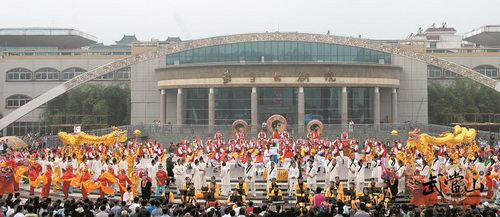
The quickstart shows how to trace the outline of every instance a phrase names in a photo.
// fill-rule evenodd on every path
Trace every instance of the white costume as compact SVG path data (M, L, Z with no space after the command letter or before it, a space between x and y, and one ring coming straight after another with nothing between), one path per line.
M317 168L313 166L309 166L306 168L307 172L307 180L306 180L308 185L312 191L316 191L317 185Z
M229 195L231 186L230 185L230 166L228 165L221 167L221 186L222 184L221 191L221 195Z
M173 169L175 180L177 191L178 194L180 194L180 191L182 187L182 185L185 181L185 175L186 171L184 165L180 165L176 164Z
M199 164L194 166L191 173L193 177L193 179L192 179L196 190L201 190L201 189L203 185L203 181L204 177L202 177L202 171L200 171L202 168Z
M297 184L297 180L300 174L300 172L298 168L296 167L294 168L293 166L289 168L289 173L288 177L289 185L289 192L294 192L294 188L296 182Z
M251 164L249 166L248 162L246 165L245 163L244 170L245 182L246 182L248 186L249 194L253 195L254 197L256 196L255 183L255 174L256 168L255 170L255 165Z

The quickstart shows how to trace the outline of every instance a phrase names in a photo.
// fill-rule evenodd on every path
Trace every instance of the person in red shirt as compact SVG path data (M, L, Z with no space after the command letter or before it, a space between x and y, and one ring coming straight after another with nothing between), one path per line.
M119 182L122 187L120 187L120 196L121 200L123 200L123 196L125 192L125 189L127 189L127 182L130 186L131 182L126 173L125 169L121 169L120 172L120 173L117 177L119 181Z
M164 169L162 164L160 164L157 172L156 175L157 187L156 185L155 194L156 196L160 196L165 192L166 184L166 180L168 179L168 175Z
M84 168L83 170L83 174L81 176L80 182L83 183L88 180L90 180L91 176L89 172L88 168ZM84 200L88 198L88 193L84 187L83 188L83 184L81 187L82 199Z
M75 177L75 175L73 172L73 167L70 165L68 165L64 171L64 173L61 177L61 180L63 180L62 190L64 194L64 198L67 199L69 195L68 194L68 193L70 186L71 181L68 179L71 179Z
M52 169L50 164L47 164L46 167L47 170L46 171L43 175L44 175L44 182L42 186L41 193L41 197L46 198L49 196L51 184L52 182Z
M33 186L36 181L37 178L42 170L42 166L40 164L36 163L35 163L33 164L32 164L28 172L30 185L30 189L29 194L30 196L34 195L34 190L36 186Z

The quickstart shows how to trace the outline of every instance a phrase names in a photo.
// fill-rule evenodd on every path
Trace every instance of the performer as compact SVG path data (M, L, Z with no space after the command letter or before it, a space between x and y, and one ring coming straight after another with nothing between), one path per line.
M73 172L73 167L70 165L68 165L64 171L64 173L62 177L61 176L61 180L63 180L62 190L64 194L64 199L67 199L69 196L68 191L69 193L69 191L71 180L69 180L75 177L75 175Z
M228 196L227 200L227 204L230 206L234 205L238 202L233 201L232 198L236 198L241 197L241 202L244 204L246 204L246 197L244 195L240 195L237 190L236 192L236 190L232 192L230 196Z
M166 182L168 178L168 176L167 172L163 169L163 165L161 164L159 164L158 170L156 173L156 179L157 187L156 185L155 195L157 196L161 196L164 191L165 193Z
M296 162L292 162L289 171L288 179L289 187L289 191L291 195L295 186L295 183L297 183L297 180L299 176L300 171L299 170L296 165L297 165Z
M269 165L270 165L268 169L267 167L267 185L269 185L270 184L272 179L274 178L275 180L277 177L277 173L278 169L276 168L275 167L275 163L271 161Z
M195 166L193 168L191 173L193 180L194 185L197 190L200 190L203 184L203 172L204 172L202 167L198 159L195 159L194 164L195 162Z
M91 179L91 175L88 167L86 167L82 170L82 174L80 178L80 187L82 195L82 198L83 200L88 199L88 193L83 184L85 182ZM69 166L71 166L70 164Z
M144 172L142 176L141 185L141 195L143 200L148 200L151 198L151 194L152 182L151 178L149 177L147 172Z
M256 171L255 167L252 163L252 159L251 156L248 160L247 164L245 165L244 170L245 181L249 187L253 196L255 197L256 196L255 179L253 178L255 175Z
M126 186L127 188L127 182L130 186L132 182L131 181L126 174L126 169L122 169L121 168L120 173L117 177L117 178L119 182L122 187L118 188L120 189L120 197L122 201L124 199L123 196L125 192Z
M354 159L354 154L351 154L351 155L348 162L348 182L355 182L356 173L358 168L357 169L357 164L355 158Z
M236 191L241 195L247 196L248 194L248 188L247 183L245 183L242 177L238 177L238 182L235 187Z
M306 188L307 190L307 184L303 182L303 177L300 177L299 176L297 184L296 182L294 188L295 191L295 195L298 197L302 197L306 196L305 191Z
M37 164L36 162L32 164L28 172L29 177L30 189L29 194L30 196L34 195L34 191L35 187L37 187L35 183L37 178L38 178L40 171L41 173L42 167L38 162Z
M325 196L326 198L330 198L334 199L334 203L336 201L343 201L343 195L338 193L338 189L334 181L332 181L331 180L330 185L327 189L326 187Z
M208 186L208 191L211 193L213 193L215 197L216 197L220 196L220 192L221 190L219 185L216 181L215 176L212 176L210 181L207 186Z
M357 189L360 191L362 191L365 185L365 171L366 167L369 167L369 165L364 163L365 162L361 161L362 160L358 161L358 165L356 175L356 179Z
M173 204L175 202L175 198L173 193L171 192L169 187L168 186L165 188L165 192L162 194L162 198L166 201L167 204Z
M191 182L191 180L188 176L186 179L186 183L184 183L183 189L184 193L181 197L183 203L189 203L196 202L196 189L193 182Z
M316 189L317 187L317 169L314 167L312 159L310 162L309 160L309 167L307 169L307 182L309 186L313 189Z
M177 194L180 194L180 191L182 187L182 185L185 179L186 169L183 164L183 162L182 158L178 158L177 161L176 165L175 165L173 170L174 174L176 187L177 191Z
M47 164L46 166L46 170L44 174L43 173L44 179L43 179L44 181L42 187L41 193L41 197L43 198L47 198L49 196L51 184L52 182L52 168L50 164Z
M273 198L271 197L278 196L282 198L279 200L283 200L283 198L282 191L280 190L278 185L275 185L271 191L269 191L266 197L267 200L269 200Z
M222 163L221 174L221 185L222 183L221 195L229 195L230 189L230 166L225 164L227 163L225 162Z

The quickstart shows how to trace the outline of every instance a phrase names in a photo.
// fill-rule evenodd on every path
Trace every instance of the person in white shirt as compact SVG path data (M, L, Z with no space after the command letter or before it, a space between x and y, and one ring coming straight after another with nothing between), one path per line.
M255 180L254 175L255 177L255 167L252 163L252 159L253 158L249 157L248 162L245 164L244 169L245 181L247 184L249 189L248 189L255 198L256 195Z
M356 180L356 186L358 191L362 192L364 187L365 187L365 172L368 166L368 163L364 163L364 162L360 160L358 163L357 167Z
M358 168L357 167L357 163L354 157L354 155L352 155L349 160L348 163L348 183L355 182L356 173Z
M270 165L268 169L267 170L267 185L265 186L269 186L271 182L271 181L273 178L277 178L277 173L278 169L276 167L275 163L272 161L270 161Z
M289 186L289 192L292 194L294 191L295 182L296 184L301 171L298 170L296 162L292 162L291 165L291 166L289 169L289 174L288 178Z
M131 187L132 186L128 186L127 189L127 190L123 195L123 200L121 201L125 201L127 205L131 205L134 197Z
M310 161L309 162L309 166L306 168L307 174L306 173L307 179L307 184L308 184L310 189L317 189L317 169L318 168L314 167L314 164L312 160Z
M129 208L131 211L131 213L130 214L136 213L135 212L136 208L139 207L140 207L139 200L139 198L138 197L134 197L133 199L133 203L129 206Z
M182 158L178 158L177 162L173 169L174 174L177 193L180 194L180 191L182 187L182 185L185 179L186 174L186 170L183 164L183 162Z
M335 180L335 177L339 177L340 173L340 166L337 162L337 159L334 157L332 160L331 164L329 168L330 174L329 180L331 181Z
M221 186L222 184L221 191L221 195L225 195L223 196L229 195L231 189L230 178L230 166L225 164L227 163L223 161L221 171L220 177L221 175Z

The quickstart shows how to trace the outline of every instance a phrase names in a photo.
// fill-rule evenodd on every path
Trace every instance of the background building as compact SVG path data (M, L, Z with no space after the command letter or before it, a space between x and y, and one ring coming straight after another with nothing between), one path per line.
M386 44L396 44L423 54L430 54L465 66L491 78L498 79L500 60L499 26L486 26L461 36L456 34L456 29L444 26L438 27L434 26L411 35L407 39L378 41L363 39L352 39L334 36L294 33L267 33L234 35L189 41L182 41L178 38L169 38L165 41L138 42L134 36L126 36L114 45L107 46L97 43L95 37L70 29L0 29L0 40L1 48L0 70L5 78L0 80L2 103L0 110L4 116L16 108L53 87L79 74L118 59L153 49L170 49L179 51L144 60L91 81L108 83L120 81L130 82L132 110L131 119L132 124L151 123L156 120L166 123L216 126L230 124L237 119L245 120L255 129L272 114L282 114L291 125L304 126L309 120L317 119L327 124L347 124L351 119L357 124L387 123L408 121L426 123L428 115L427 87L430 81L447 82L457 75L453 72L430 65L428 61L419 61L398 50L384 51ZM39 108L7 127L6 134L22 134L39 130Z

